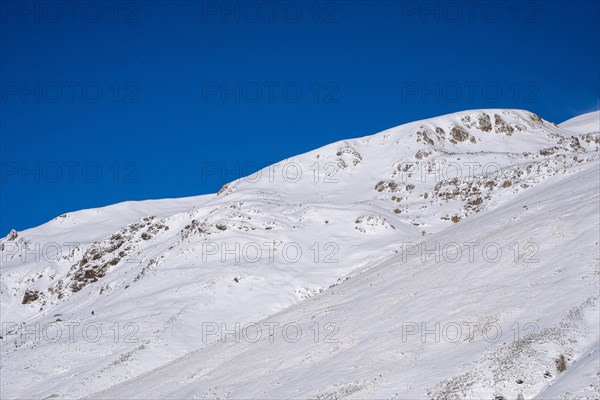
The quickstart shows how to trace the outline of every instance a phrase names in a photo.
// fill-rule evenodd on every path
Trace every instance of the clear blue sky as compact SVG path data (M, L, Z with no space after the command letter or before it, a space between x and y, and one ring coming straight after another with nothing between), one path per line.
M35 226L66 212L129 200L187 196L215 192L223 183L259 167L337 140L370 134L409 121L472 108L525 108L555 123L599 107L600 10L598 1L481 2L472 7L470 2L370 1L278 1L256 2L186 1L80 2L70 7L68 2L0 1L0 154L2 165L0 204L0 235ZM232 172L206 176L217 165Z

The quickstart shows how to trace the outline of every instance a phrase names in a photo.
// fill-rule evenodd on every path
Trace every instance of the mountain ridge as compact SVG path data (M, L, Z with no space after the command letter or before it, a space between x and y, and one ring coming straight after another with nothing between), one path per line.
M430 240L444 248L456 232L499 213L496 221L513 221L515 205L531 192L564 186L594 199L594 186L579 190L573 182L591 179L598 164L599 135L588 128L594 115L566 121L568 130L524 110L471 110L401 125L373 135L339 141L277 163L247 177L227 183L217 194L143 202L131 202L66 214L36 228L13 233L1 240L2 262L0 289L2 319L14 329L2 332L3 375L10 377L2 382L2 397L83 397L142 375L187 355L219 344L213 341L198 340L198 323L226 324L227 329L280 315L317 299L327 298L377 267L406 255L418 265L421 244ZM64 335L57 343L24 337L20 325L66 323L98 327L105 332L96 343L81 339L74 345ZM135 332L136 343L110 337L109 327L117 325ZM538 241L529 241L528 224L510 232L521 246ZM531 283L547 276L530 272L521 255L511 265L520 265ZM362 382L330 393L363 396ZM125 385L127 395L114 391L111 396L153 396L137 387L133 392ZM479 226L465 234L489 245L494 241L479 234ZM542 390L541 380L524 386L532 395ZM490 388L480 387L471 384L472 395L488 395ZM52 360L44 372L36 368L36 360ZM182 391L157 395L192 397ZM546 209L536 206L542 215L553 210L545 199ZM558 287L548 282L547 293L555 293ZM585 208L592 217L594 210L587 198ZM432 394L445 392L431 383ZM302 393L306 395L327 396L329 392ZM587 274L586 265L575 270L579 274ZM227 395L216 390L205 396ZM595 226L587 224L588 238ZM428 278L414 283L427 286ZM541 230L539 235L559 238ZM450 380L454 366L445 372ZM192 385L195 393L206 389ZM531 205L522 204L526 214ZM370 285L361 288L368 294Z

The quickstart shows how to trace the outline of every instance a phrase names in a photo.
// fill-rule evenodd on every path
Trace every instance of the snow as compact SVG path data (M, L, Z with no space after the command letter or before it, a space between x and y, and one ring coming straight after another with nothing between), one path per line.
M557 381L550 385L541 393L536 398L541 400L560 399L597 399L600 392L600 380L598 376L598 371L600 371L600 347L597 343L586 355L585 353L557 379Z
M584 133L600 132L600 110L581 115L568 120L558 125L563 129L572 132L581 134Z
M598 341L597 262L594 216L597 212L598 196L591 196L584 182L598 182L597 162L560 192L555 189L566 184L562 179L532 190L511 205L471 219L442 234L427 238L428 248L434 248L431 242L481 242L484 237L493 238L509 256L496 263L488 263L479 256L471 263L421 262L420 255L409 257L405 262L396 254L332 289L264 320L278 324L299 323L305 335L304 340L290 344L277 332L273 344L265 334L258 344L232 338L226 343L217 342L137 379L98 394L96 398L263 398L341 398L348 391L356 390L350 398L424 398L428 392L431 398L488 398L497 393L515 399L520 391L529 399L543 389L548 381L543 375L546 370L555 375L554 358L563 353L575 359L588 356L584 349ZM528 239L539 243L538 263L513 262L510 245L522 240L525 226ZM325 327L328 322L339 327L334 343L315 342L312 326ZM468 338L468 322L479 328L488 324L501 327L502 335L480 333ZM560 219L561 230L547 230L549 221ZM453 323L462 327L461 339L454 341ZM426 329L435 332L436 323L440 324L438 337L425 334ZM502 223L503 218L513 220L510 224ZM578 256L579 266L571 261ZM562 329L563 324L574 330ZM411 333L415 323L417 333Z
M0 287L2 331L0 372L2 398L274 398L515 398L551 398L562 395L594 398L599 337L598 314L598 244L599 142L587 116L557 126L525 110L471 110L407 124L369 136L337 142L281 162L254 175L228 184L218 194L188 198L132 202L77 212L3 240ZM20 324L61 327L61 339L23 337ZM52 242L60 244L61 257L33 257L22 249L27 241L30 250ZM553 361L562 353L569 359L566 372L558 373ZM28 290L38 292L38 298L22 305ZM498 339L484 328L502 329ZM79 242L71 251L64 251L66 242ZM262 334L255 340L251 334L258 325ZM301 328L301 338L293 341L296 328ZM69 335L67 323L74 323L74 335ZM456 339L450 335L458 325L461 329ZM498 247L503 255L493 261Z
M113 233L122 226L149 215L155 215L159 217L164 217L196 207L200 207L213 196L205 195L184 198L137 201L128 201L104 207L77 211L64 214L38 227L22 231L21 235L32 241L44 240L44 238L49 238L58 243L73 241L84 243L93 242ZM79 226L85 226L85 229L77 229Z

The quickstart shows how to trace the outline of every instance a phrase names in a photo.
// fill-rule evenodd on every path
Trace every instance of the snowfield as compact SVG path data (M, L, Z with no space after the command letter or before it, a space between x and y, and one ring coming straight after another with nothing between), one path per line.
M599 314L600 242L600 112L589 113L557 125L524 110L491 109L466 111L402 125L370 136L341 141L283 161L250 176L226 184L217 194L187 198L131 202L65 214L39 227L11 233L0 241L1 398L196 399L598 399L600 395L600 319Z

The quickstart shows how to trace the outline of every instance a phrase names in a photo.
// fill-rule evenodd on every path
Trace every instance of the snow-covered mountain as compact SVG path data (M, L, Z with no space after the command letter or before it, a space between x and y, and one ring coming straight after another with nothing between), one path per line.
M11 233L1 241L1 398L301 398L447 399L452 398L598 398L600 369L599 284L599 111L555 125L525 110L471 110L403 125L371 136L334 143L266 168L258 173L227 184L216 194L189 198L131 202L65 214L37 228Z

